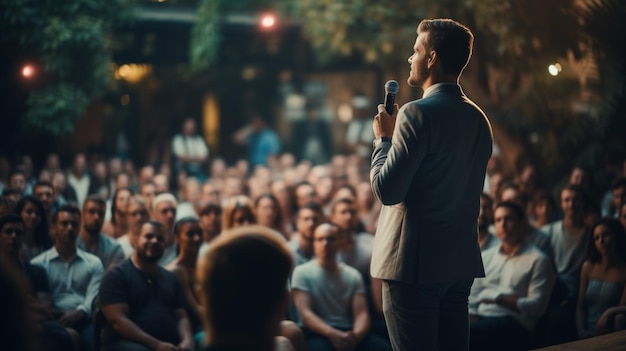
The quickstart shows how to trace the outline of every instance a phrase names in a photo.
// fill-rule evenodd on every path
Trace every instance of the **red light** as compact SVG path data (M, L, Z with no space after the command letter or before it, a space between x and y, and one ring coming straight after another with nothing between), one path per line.
M31 78L34 76L35 72L34 66L26 64L28 65L24 65L21 72L23 77L26 78Z

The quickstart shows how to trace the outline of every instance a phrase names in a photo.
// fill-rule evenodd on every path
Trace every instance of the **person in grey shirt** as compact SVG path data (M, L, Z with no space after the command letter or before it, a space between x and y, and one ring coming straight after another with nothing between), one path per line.
M367 306L365 287L360 273L355 269L337 260L337 254L339 247L339 227L329 223L323 223L314 230L314 247L315 259L296 267L292 277L292 287L293 298L301 320L307 341L307 348L311 350L392 350L389 342L374 334L370 333L370 318Z
M105 235L101 232L104 222L104 217L106 210L106 201L98 195L90 195L85 201L83 206L82 221L82 226L77 241L77 247L98 257L102 262L106 272L124 259L124 252L120 244L114 239Z
M296 231L292 234L291 239L287 245L294 258L295 266L297 266L307 262L313 257L313 232L317 225L322 222L324 217L321 205L315 202L310 202L301 207L296 211L294 223Z

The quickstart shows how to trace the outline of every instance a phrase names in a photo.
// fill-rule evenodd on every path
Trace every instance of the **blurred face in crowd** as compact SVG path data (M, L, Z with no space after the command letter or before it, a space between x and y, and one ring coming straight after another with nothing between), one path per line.
M202 231L197 220L181 224L178 231L176 234L175 238L181 252L184 252L188 254L197 254L200 248L202 241Z
M160 201L156 206L155 211L153 215L155 220L162 224L165 228L166 233L171 233L175 221L176 213L176 207L174 203L170 201Z
M23 208L20 214L24 222L25 228L27 230L34 230L41 221L43 214L39 213L37 207L32 202L28 201Z
M232 227L234 228L247 225L254 224L256 221L252 214L245 208L239 208L234 210L232 217L233 221L233 225Z
M205 183L202 187L201 197L200 201L204 204L211 203L211 202L216 203L220 203L220 196L219 192L217 188L214 184L210 183Z
M154 184L150 183L146 183L142 185L141 185L140 189L139 194L142 198L147 208L151 208L152 207L152 203L156 195L156 187Z
M351 230L354 222L355 212L353 206L347 203L343 202L339 202L335 204L335 205L330 216L330 221L341 229L344 230Z
M196 132L196 124L194 120L190 118L186 119L183 125L183 134L186 136L193 136Z
M26 187L26 179L24 174L20 173L16 173L12 175L11 176L9 180L9 187L20 189L22 193L25 191Z
M521 220L513 209L504 206L500 206L494 210L494 217L496 234L500 240L509 244L516 244L522 240L522 232L520 229Z
M169 181L166 175L162 174L158 174L154 176L153 181L153 182L156 187L156 192L160 194L160 193L164 193L169 192Z
M272 227L273 223L277 216L279 210L274 202L268 197L263 197L259 199L256 209L257 219L258 224L263 225L268 227Z
M165 247L165 232L163 228L148 222L142 225L142 226L135 241L135 253L139 259L144 262L153 263L157 262L162 257Z
M147 182L152 182L154 175L155 172L154 167L150 166L145 166L140 169L139 178L139 184L143 184Z
M315 229L322 219L320 215L312 209L307 208L300 209L296 218L296 231L307 241L312 242L313 238L313 233Z
M52 153L47 156L46 161L46 168L49 170L57 170L60 168L60 164L58 155L56 153Z
M129 229L133 230L140 221L145 221L149 219L149 215L144 205L143 205L133 197L131 197L128 202L127 211L126 210L127 218L127 222Z
M72 169L75 174L80 176L84 174L86 170L87 167L86 158L84 154L79 154L75 157Z
M116 210L119 214L124 215L127 208L129 199L132 195L130 191L126 189L117 192L116 197L114 200L116 204Z
M18 222L7 222L0 229L0 253L3 254L14 257L18 255L22 246L22 240L24 232L24 228L22 224Z
M315 190L313 186L309 184L300 184L295 190L295 194L297 206L301 207L310 202L314 202L316 199L316 195Z
M55 189L56 193L62 193L65 189L67 185L66 180L66 178L63 172L55 172L52 179L52 183Z
M107 176L106 162L102 161L97 161L99 162L96 162L93 168L93 176L101 180L105 180Z
M487 231L488 227L493 223L494 219L493 202L491 199L481 196L480 201L478 221L478 226L480 231Z
M207 213L200 215L199 223L202 230L210 237L206 239L211 239L215 236L219 234L221 230L221 215L222 215L221 211L216 208L214 211L210 211Z
M33 195L39 199L42 203L46 211L50 211L51 208L55 200L55 193L53 188L47 185L40 184L33 188Z
M241 179L237 177L229 177L225 179L224 183L223 192L224 198L226 198L234 196L243 194L243 184Z
M64 246L72 246L76 244L76 240L78 236L80 225L80 215L66 211L62 211L57 214L57 220L53 225L55 241L55 246L58 244Z
M121 159L116 157L109 159L109 172L111 176L115 176L118 174L122 172L122 168L123 168Z
M560 203L565 217L568 218L579 218L582 214L583 205L582 200L581 194L575 191L568 189L564 189L561 193Z
M130 186L130 177L125 173L120 173L116 176L115 181L115 187L116 189L127 188Z
M615 236L605 224L601 224L596 226L593 233L593 237L594 245L598 252L603 256L613 254Z
M585 170L579 167L575 167L570 175L569 183L573 185L578 185L588 190L590 181L589 176Z
M519 190L515 188L510 187L502 190L501 197L501 201L513 202L519 205L523 208L525 208L525 206L522 192Z
M100 233L104 223L104 219L106 210L106 204L93 201L86 201L83 207L83 226L86 232L92 235L96 235Z
M339 246L339 230L334 226L326 223L318 226L314 232L314 254L322 261L332 261L336 260L336 256Z

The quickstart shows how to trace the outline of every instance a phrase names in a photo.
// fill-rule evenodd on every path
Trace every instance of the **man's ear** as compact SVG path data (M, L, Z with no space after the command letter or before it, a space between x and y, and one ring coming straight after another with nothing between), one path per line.
M429 53L428 62L427 60L427 65L429 69L433 67L438 60L438 58L437 53L433 50L432 49Z

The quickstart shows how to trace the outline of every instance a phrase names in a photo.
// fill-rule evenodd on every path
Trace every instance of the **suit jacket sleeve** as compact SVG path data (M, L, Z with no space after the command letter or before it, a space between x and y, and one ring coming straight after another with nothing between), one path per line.
M428 138L425 132L426 127L421 112L416 104L407 104L399 110L391 143L381 143L373 150L370 178L374 195L383 205L392 205L402 202L409 190L415 174L427 152Z

